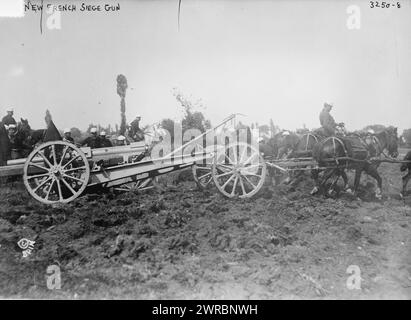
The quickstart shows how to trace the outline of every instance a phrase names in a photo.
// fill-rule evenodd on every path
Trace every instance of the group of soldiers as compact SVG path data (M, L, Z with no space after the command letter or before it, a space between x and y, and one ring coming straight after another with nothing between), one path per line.
M83 146L87 146L93 149L100 148L105 148L109 147L129 144L132 142L140 141L144 140L144 134L139 125L141 117L137 116L130 124L127 128L125 135L119 135L113 142L108 139L105 131L98 132L97 127L92 127L90 130L90 135L79 143L76 145ZM10 107L6 109L7 114L2 119L1 125L3 126L7 133L10 143L13 144L17 131L17 122L14 117L14 109ZM75 142L70 129L66 128L63 133L63 141L75 144Z
M113 142L108 139L105 131L97 132L97 128L94 127L90 129L90 135L78 144L81 146L87 146L93 149L100 148L105 148L114 146L118 146L130 144L132 142L144 141L144 134L139 125L141 118L140 116L137 116L130 124L127 128L125 135L119 135ZM63 140L74 144L74 140L71 136L71 129L64 129L64 135Z

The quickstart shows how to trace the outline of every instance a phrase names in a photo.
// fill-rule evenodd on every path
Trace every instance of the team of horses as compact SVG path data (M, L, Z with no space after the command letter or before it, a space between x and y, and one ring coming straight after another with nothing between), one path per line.
M58 130L51 119L51 118L46 119L47 129L32 130L27 119L23 119L21 118L17 125L16 132L14 136L11 139L4 125L0 122L0 165L6 165L8 160L22 158L26 158L37 145L44 142L60 140L62 139Z
M375 179L377 184L375 196L381 200L382 194L382 179L378 171L379 161L374 161L382 156L393 159L398 157L398 137L397 128L389 127L376 134L364 132L347 133L343 127L335 136L328 137L324 135L322 129L302 134L298 134L287 131L287 136L281 131L271 138L264 140L260 145L260 149L264 154L277 159L292 159L306 157L316 161L317 166L311 168L311 175L315 183L312 194L325 190L331 194L335 191L334 186L341 177L344 183L343 190L351 193L358 194L360 179L363 172ZM401 196L405 196L406 184L411 178L411 164L404 164L401 168L404 172L408 167L409 173L403 179L403 185ZM355 174L353 190L349 189L346 170L354 170ZM297 172L293 178L301 177L303 171ZM411 152L405 157L411 159Z

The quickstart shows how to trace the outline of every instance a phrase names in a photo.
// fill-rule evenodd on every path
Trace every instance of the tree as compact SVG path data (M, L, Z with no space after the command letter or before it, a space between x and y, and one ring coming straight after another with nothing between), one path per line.
M117 76L117 92L121 99L120 107L121 115L120 134L124 135L126 131L126 126L125 105L125 101L126 91L128 87L127 80L125 76L121 74Z
M402 136L407 146L411 146L411 128L409 129L407 129L403 130Z
M369 125L364 128L363 131L367 131L371 129L376 133L380 132L386 129L386 126L379 124L375 124L373 125Z
M74 127L70 129L72 138L76 140L80 139L82 137L82 133L81 133L80 129L79 129L75 127Z
M201 99L198 99L193 102L191 98L188 98L181 93L177 88L175 88L173 93L176 99L181 105L183 109L184 116L181 122L183 133L189 129L197 129L203 132L211 128L211 124L210 120L205 119L205 117L201 111L195 111L195 109L204 108L203 103L202 105Z

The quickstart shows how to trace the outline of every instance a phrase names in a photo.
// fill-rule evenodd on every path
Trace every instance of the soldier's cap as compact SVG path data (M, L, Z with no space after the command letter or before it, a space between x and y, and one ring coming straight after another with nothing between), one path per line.
M69 128L65 128L64 131L64 133L71 133L71 130Z
M11 107L8 107L6 110L6 112L12 112L15 110Z
M141 119L141 117L142 116L138 115L137 114L136 119Z
M8 130L12 129L16 129L18 127L14 124L10 124L8 127Z
M97 128L94 127L90 129L90 133L97 133Z
M332 108L333 107L333 103L331 102L326 102L325 101L324 106L328 106Z
M101 131L103 132L100 132L100 136L106 136L106 132L105 131Z
M282 134L283 136L287 136L290 135L290 132L286 130L287 131L283 131Z
M126 140L125 139L125 136L121 135L120 134L117 138L117 140L122 141Z

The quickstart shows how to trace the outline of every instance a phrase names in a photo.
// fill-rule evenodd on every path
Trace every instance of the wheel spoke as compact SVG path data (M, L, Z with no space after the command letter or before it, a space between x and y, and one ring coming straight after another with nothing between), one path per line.
M235 176L234 174L223 184L222 189L225 190L225 188L228 184Z
M27 176L27 179L31 179L38 178L50 175L47 173L44 174L40 174L31 176Z
M218 175L215 176L218 178L223 177L233 173L231 170L230 172L228 172Z
M225 154L225 158L228 159L229 163L233 165L235 165L235 163L233 163L232 159L230 157Z
M55 149L55 145L53 143L52 147L52 151L54 163L54 165L57 165L57 161Z
M64 146L66 147L64 148L62 156L60 160L59 165L61 166L64 160L66 154L69 147L68 146Z
M63 173L63 175L62 173L63 177L65 177L75 180L79 182L84 183L85 181L76 177L75 177L68 175L67 175Z
M218 168L221 168L219 169L223 168L229 170L233 170L233 166L230 166L222 164L217 164Z
M55 179L53 178L51 183L47 192L46 197L45 199L48 200L49 198L49 196L55 181Z
M32 162L30 162L28 166L34 166L38 168L48 172L50 170L37 164Z
M67 182L64 178L61 179L65 185L70 191L70 193L71 191L73 195L77 193L76 192Z
M47 165L48 165L51 169L52 165L45 155L40 151L38 153L45 161Z
M76 159L82 156L78 154L79 155L77 155L74 157L68 162L63 166L63 170L65 168L70 164Z
M61 187L60 182L58 179L56 180L58 189L59 196L59 200L62 200L63 199Z
M199 177L198 176L198 180L200 180L208 176L211 176L211 172L208 172L208 173Z
M241 175L240 178L240 183L242 190L244 196L246 193L246 192L243 181Z
M231 195L235 195L235 191L237 186L238 180L238 176L236 176L233 187L231 194Z
M243 176L248 183L253 186L254 190L257 186L252 183L244 174Z
M38 191L36 190L38 190L46 183L51 179L53 178L50 176L48 178L41 183L34 189L33 190L34 193Z

